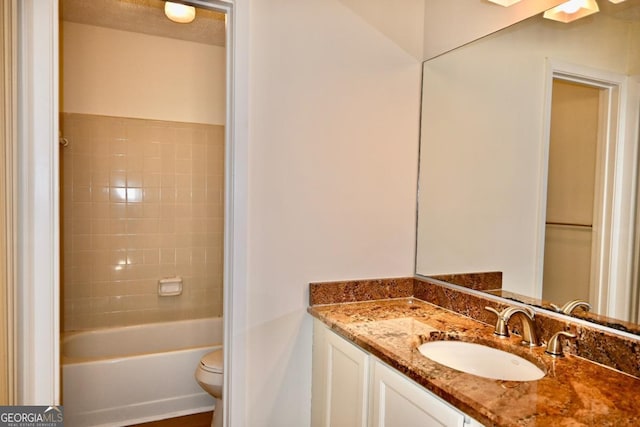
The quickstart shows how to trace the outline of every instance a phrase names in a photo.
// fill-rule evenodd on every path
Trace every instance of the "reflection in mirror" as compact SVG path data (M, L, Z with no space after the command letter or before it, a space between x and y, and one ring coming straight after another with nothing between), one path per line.
M593 308L589 313L578 305L572 314L638 332L638 278L633 266L638 255L634 235L636 216L638 122L640 99L640 0L629 0L618 5L599 1L601 12L566 25L536 16L424 63L423 83L416 274L467 285L453 273L501 272L499 286L483 290L550 309L576 299L588 301Z
M608 109L608 103L600 102L606 95L601 88L554 78L552 85L551 113L547 181L547 192L542 293L543 300L560 302L574 299L595 300L597 291L596 280L592 280L592 258L600 258L605 249L595 241L600 228L593 225L601 223L602 210L593 208L603 196L596 191L603 188L602 164L605 151L601 146L605 143L598 136L605 124L599 119L607 115L602 110ZM574 286L563 286L572 282Z

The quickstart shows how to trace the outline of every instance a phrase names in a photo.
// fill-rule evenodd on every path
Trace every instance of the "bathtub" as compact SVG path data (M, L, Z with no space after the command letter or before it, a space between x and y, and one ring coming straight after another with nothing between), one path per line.
M208 318L105 329L65 334L62 338L62 374L65 427L121 426L212 410L214 406L214 399L200 388L193 376L202 355L222 347L223 328L222 318Z

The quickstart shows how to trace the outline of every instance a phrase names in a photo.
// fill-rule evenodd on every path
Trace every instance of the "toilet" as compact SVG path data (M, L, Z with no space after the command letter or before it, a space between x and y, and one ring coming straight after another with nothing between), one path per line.
M216 399L215 408L211 425L213 427L222 427L223 417L222 389L223 385L223 350L221 349L209 353L203 356L195 372L195 378L199 385L208 393Z

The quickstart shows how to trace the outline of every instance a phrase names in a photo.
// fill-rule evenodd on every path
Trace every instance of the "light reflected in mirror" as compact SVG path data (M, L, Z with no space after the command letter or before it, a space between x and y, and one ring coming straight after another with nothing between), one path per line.
M591 303L592 312L576 306L574 313L590 320L638 332L640 302L637 266L636 217L638 121L640 100L640 0L629 0L618 5L600 1L601 12L568 24L543 19L541 14L424 63L423 81L416 275L433 276L478 272L501 272L499 286L492 293L552 309L578 297Z

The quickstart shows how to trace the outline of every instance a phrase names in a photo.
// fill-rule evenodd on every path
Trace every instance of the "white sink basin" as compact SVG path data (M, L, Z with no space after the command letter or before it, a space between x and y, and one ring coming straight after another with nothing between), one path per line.
M487 378L511 381L533 381L543 378L545 373L535 365L522 357L503 351L479 344L457 341L433 341L422 344L418 348L419 352L426 357L448 367L464 372Z

